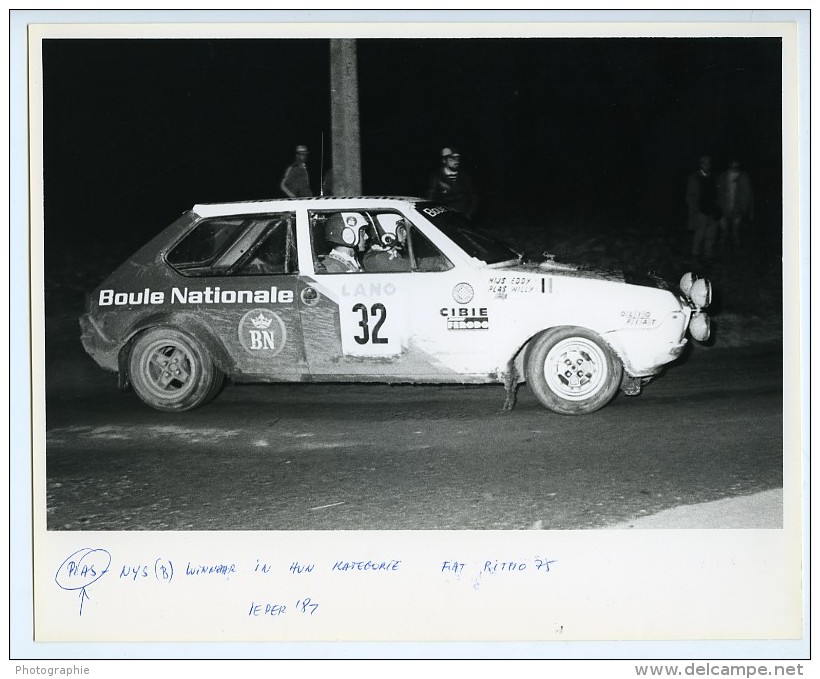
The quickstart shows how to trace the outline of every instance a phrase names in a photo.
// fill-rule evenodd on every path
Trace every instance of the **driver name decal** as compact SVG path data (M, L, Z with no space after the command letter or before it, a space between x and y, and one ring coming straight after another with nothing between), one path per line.
M223 289L218 286L207 286L203 289L194 289L173 287L168 296L165 291L146 288L138 292L118 292L112 289L103 289L99 291L98 306L137 306L164 305L167 299L170 304L184 305L196 304L291 304L294 299L294 291L286 289L280 289L276 286L253 290L243 290Z
M488 292L498 298L503 299L510 295L527 294L535 292L548 293L552 293L552 279L538 278L532 276L520 275L511 276L507 275L489 277Z

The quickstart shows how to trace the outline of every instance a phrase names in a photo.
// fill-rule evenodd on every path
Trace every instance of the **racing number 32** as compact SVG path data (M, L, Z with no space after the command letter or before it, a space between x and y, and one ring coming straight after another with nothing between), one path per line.
M371 306L369 313L367 307L361 303L357 303L352 308L352 312L361 312L361 319L358 324L361 329L361 335L355 335L354 338L358 344L363 345L369 342L375 344L384 344L388 343L388 338L379 336L379 332L386 319L387 313L386 307L381 303L376 303ZM371 332L370 327L370 320L376 319Z

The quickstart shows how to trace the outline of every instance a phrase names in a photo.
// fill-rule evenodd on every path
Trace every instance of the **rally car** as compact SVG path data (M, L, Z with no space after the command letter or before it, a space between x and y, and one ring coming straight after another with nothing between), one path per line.
M530 263L508 246L474 229L457 211L419 198L329 197L196 205L155 237L88 295L86 312L80 320L84 348L102 368L119 373L120 388L132 388L145 403L162 411L184 411L202 405L218 394L226 378L239 382L505 383L509 410L518 384L526 382L545 408L561 414L588 414L606 405L620 389L632 395L684 350L687 333L699 342L708 339L711 286L707 280L685 273L676 291L656 279L633 280L620 273L600 272L553 260Z

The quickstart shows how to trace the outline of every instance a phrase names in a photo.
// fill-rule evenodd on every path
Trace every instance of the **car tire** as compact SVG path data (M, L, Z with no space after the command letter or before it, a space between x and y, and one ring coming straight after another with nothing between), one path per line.
M526 375L528 383L543 407L560 414L573 415L592 413L610 402L616 393L622 378L623 366L606 343L595 333L581 327L561 327L543 333L533 340L528 350L526 360Z
M197 340L185 333L172 328L154 328L139 335L133 345L129 360L129 374L132 387L141 400L150 406L161 411L180 412L190 410L207 402L216 396L224 381L224 375L214 363L206 351Z

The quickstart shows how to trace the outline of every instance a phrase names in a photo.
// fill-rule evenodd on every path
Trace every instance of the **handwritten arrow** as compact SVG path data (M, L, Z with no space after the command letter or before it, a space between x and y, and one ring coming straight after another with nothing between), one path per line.
M90 598L87 593L85 587L81 587L80 598L80 616L82 616L83 607L84 599L90 599Z

